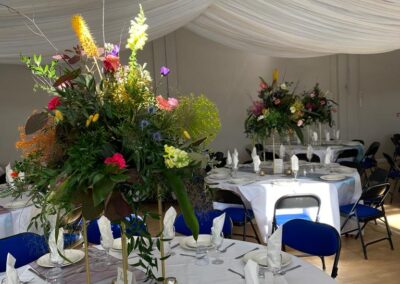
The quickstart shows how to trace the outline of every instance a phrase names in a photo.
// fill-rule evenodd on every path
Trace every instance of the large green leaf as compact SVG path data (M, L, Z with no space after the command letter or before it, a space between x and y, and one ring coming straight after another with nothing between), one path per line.
M197 240L199 233L199 224L190 201L187 194L184 183L180 177L172 172L165 172L164 175L169 186L174 192L178 201L180 208L184 218L184 220L187 226L191 231L195 240Z
M98 205L105 200L112 191L116 183L109 178L105 177L101 179L98 182L93 185L93 200L94 206Z

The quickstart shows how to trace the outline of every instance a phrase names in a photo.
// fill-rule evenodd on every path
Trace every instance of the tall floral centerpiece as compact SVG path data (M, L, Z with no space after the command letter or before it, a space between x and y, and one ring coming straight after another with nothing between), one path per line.
M300 128L304 125L303 112L304 107L301 99L290 90L292 83L290 82L278 83L279 77L278 70L274 70L272 84L268 84L264 79L260 77L259 91L258 100L254 101L247 111L248 115L245 122L245 133L255 141L260 140L265 141L267 138L272 136L274 149L274 144L275 133L282 135L288 132L295 132L301 141L303 140L303 135ZM274 158L275 156L275 149L274 152Z
M160 200L167 193L174 192L186 223L196 239L199 232L199 226L184 186L206 165L202 152L206 145L214 138L220 127L218 112L214 104L204 96L191 96L179 98L167 97L154 93L149 72L137 62L136 53L143 48L147 39L145 17L140 6L140 12L131 23L128 40L126 46L131 52L128 65L122 65L119 55L120 45L107 43L102 47L98 47L81 15L72 16L72 27L79 41L79 45L55 55L49 64L42 64L41 56L21 57L33 75L36 89L46 90L52 96L43 112L35 113L28 121L25 127L20 129L22 139L16 144L23 152L23 160L16 164L16 170L25 173L24 183L30 185L29 195L36 206L41 208L41 213L32 220L34 225L42 223L48 228L46 220L49 214L57 214L59 220L64 213L81 206L85 225L87 220L92 220L103 214L113 222L121 223L124 237L130 238L127 254L134 249L139 249L141 258L135 266L142 266L150 278L155 278L154 270L158 268L158 262L152 252L151 235L143 229L143 223L154 214L145 211L143 221L132 217L132 213L139 214L141 202L154 196ZM160 77L167 77L170 70L164 66L160 69ZM90 274L87 261L87 283L90 283ZM139 235L139 239L132 236Z
M316 83L312 90L304 93L302 100L305 108L304 115L304 120L306 125L318 124L319 132L319 139L322 140L322 124L328 124L331 128L334 122L332 117L332 113L336 111L335 104L337 103L327 97L327 92L323 92L320 87L318 83Z

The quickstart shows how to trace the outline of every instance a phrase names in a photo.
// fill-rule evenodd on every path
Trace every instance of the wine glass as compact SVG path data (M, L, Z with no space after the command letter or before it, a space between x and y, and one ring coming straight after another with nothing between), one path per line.
M110 255L110 251L112 247L113 244L111 244L107 242L105 242L101 237L101 245L103 248L105 252L105 257L104 261L107 266L111 265L112 264Z
M221 254L219 250L223 243L224 237L223 232L221 232L220 235L216 236L212 235L212 242L215 248L215 258L212 262L212 264L214 264L218 265L224 263L224 262L220 257Z
M172 241L175 237L175 228L176 227L172 226L172 230L168 233L170 234L163 235L164 248L165 254L166 255L172 256L175 255L175 252L172 251L171 246Z
M64 259L59 255L58 251L54 253L50 253L50 261L54 266L53 268L49 270L46 276L48 282L51 283L63 284L64 283L63 276L63 272L61 268L62 263L63 265Z
M94 254L95 262L91 265L91 269L94 271L102 271L112 264L111 260L109 255L111 247L108 246L106 242L105 243L101 237L100 241L101 245L103 248L103 250L97 250Z

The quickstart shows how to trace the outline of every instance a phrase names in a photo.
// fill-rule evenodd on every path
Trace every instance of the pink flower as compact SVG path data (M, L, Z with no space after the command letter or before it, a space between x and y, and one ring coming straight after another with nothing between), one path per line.
M276 99L273 101L275 105L279 105L281 102L281 100L280 99Z
M172 109L174 109L179 105L179 101L175 98L168 98L168 103Z
M104 164L108 165L108 164L117 166L120 169L126 168L126 162L122 154L118 153L116 153L110 157L108 157L104 160Z
M113 55L110 54L106 56L103 63L105 71L114 72L117 70L120 65L119 57L114 55Z
M311 98L314 98L315 97L315 93L313 91L310 95Z
M297 126L300 127L303 125L304 121L300 119L299 121L298 119Z
M250 108L250 112L254 114L256 116L257 116L261 115L263 110L264 106L262 101L254 101L252 106Z
M264 82L260 82L259 86L261 90L266 89L268 88L268 84Z
M48 103L48 110L54 110L59 106L61 105L61 102L59 97L57 96L55 96L51 98Z
M176 108L179 104L179 101L175 98L170 98L166 99L159 95L159 96L156 97L157 105L157 107L163 110L170 111L171 111Z
M327 104L326 103L326 100L322 99L324 100L320 100L320 104L323 105Z

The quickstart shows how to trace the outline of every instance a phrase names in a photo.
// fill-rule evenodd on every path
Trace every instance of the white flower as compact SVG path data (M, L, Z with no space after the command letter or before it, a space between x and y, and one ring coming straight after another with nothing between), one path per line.
M264 120L264 115L262 115L258 117L257 120L258 121L262 120L263 118Z
M296 112L296 108L293 106L291 106L290 109L291 113L295 113Z
M286 90L287 88L286 84L284 83L283 82L280 86L280 87L282 90Z

